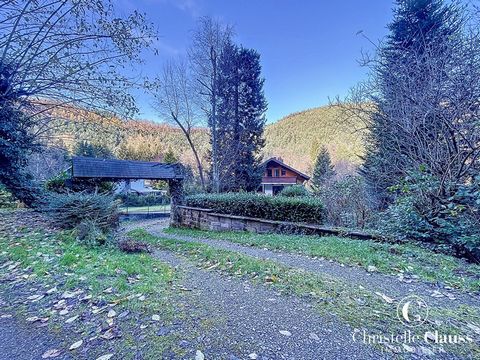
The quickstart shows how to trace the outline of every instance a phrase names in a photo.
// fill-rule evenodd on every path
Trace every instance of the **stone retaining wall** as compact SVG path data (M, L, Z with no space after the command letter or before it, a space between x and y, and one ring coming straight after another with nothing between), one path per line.
M176 212L176 216L172 216L172 226L193 228L205 230L226 231L246 231L258 233L286 233L297 234L320 235L336 235L345 236L362 239L375 239L374 235L356 231L345 231L345 230L299 223L278 221L215 213L213 210L183 206L177 206Z

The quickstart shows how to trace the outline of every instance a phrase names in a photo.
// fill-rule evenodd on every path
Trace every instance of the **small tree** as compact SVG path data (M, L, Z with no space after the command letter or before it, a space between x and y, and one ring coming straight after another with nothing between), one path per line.
M335 175L335 171L328 151L326 147L322 146L316 160L314 168L313 175L311 180L311 184L312 190L316 193L321 192L325 185L327 181L331 179Z
M114 156L112 152L106 147L102 145L93 144L85 141L80 141L76 146L74 150L75 155L78 156L98 158L113 158Z
M173 151L171 147L169 147L169 148L165 154L164 154L162 162L169 164L174 164L179 162L179 160L178 158Z
M21 112L10 107L0 103L0 181L15 197L23 202L28 206L35 205L40 189L33 183L31 174L26 170L29 156L37 147L32 134L29 130L31 126L32 121Z

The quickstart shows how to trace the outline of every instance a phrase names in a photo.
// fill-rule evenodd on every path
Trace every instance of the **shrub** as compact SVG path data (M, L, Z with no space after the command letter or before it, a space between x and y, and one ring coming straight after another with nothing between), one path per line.
M368 202L368 197L363 178L358 176L347 176L338 180L331 181L324 184L322 190L318 195L325 207L325 221L330 225L342 227L364 228L370 220L370 208Z
M279 196L275 197L251 193L226 193L222 194L202 194L190 196L185 199L188 206L212 209L216 212L220 213L266 219L282 221L313 223L319 224L323 222L324 207L321 201L315 198L309 197L283 197Z
M440 180L425 172L416 172L405 178L403 182L390 190L397 192L396 200L385 212L380 227L387 236L402 240L417 240L431 243L441 249L451 249L458 256L462 256L474 261L480 262L480 175L467 184L444 184L446 192L450 196L438 197L438 191Z
M113 237L110 232L102 231L94 220L90 220L86 219L88 220L83 220L76 226L77 238L78 241L88 246L92 246L105 245Z
M63 193L67 193L71 191L76 192L88 192L92 193L96 192L103 193L112 193L115 188L116 184L113 182L104 181L99 179L83 179L71 178L67 170L62 172L46 181L44 185L45 189L49 191L61 194Z
M128 253L140 253L144 252L151 253L151 251L150 247L147 243L143 242L130 238L123 238L118 241L118 247L119 247L121 251Z
M0 183L0 208L13 208L16 206L16 202L14 198L10 192L2 185Z
M116 198L120 200L123 206L137 207L140 206L147 206L164 205L169 204L170 201L168 195L160 193L144 194L146 195L131 193L124 193L116 196Z
M288 186L283 189L278 195L280 196L289 197L305 197L310 195L309 193L303 185L291 185L293 186Z
M76 229L78 239L86 244L91 245L105 244L109 239L113 230L118 226L119 218L119 203L108 195L80 193L73 193L69 194L58 194L50 197L48 204L44 209L52 219L54 225L64 229Z

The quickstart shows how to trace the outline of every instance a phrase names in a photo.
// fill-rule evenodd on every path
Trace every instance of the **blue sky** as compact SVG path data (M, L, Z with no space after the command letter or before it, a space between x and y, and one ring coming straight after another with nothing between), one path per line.
M393 2L388 0L296 0L118 0L118 5L125 13L135 9L146 13L158 28L160 39L157 45L160 51L159 56L147 55L146 64L142 70L145 75L153 75L161 69L163 61L172 57L185 55L191 32L194 28L198 17L208 15L235 26L237 42L247 47L254 48L260 53L265 80L265 94L269 104L267 115L268 122L273 122L293 112L328 104L329 98L346 95L349 89L366 76L366 71L357 63L362 51L372 51L373 46L363 37L356 34L361 31L375 43L387 33L386 26L391 19ZM139 118L161 121L150 106L150 100L145 96L137 96L141 112Z

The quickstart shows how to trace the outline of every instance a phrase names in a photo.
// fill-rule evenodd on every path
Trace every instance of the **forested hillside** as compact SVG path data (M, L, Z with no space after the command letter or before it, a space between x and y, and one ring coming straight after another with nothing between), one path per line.
M181 162L191 165L195 171L193 155L187 142L179 129L174 128L167 124L161 124L143 120L133 120L123 121L117 118L105 117L77 109L56 110L54 116L58 119L50 132L49 141L72 152L78 143L84 141L107 148L118 158L136 160L160 160L168 150L172 150ZM193 130L192 136L198 147L201 156L205 161L208 145L208 135L205 129Z
M58 145L65 147L70 150L80 141L86 141L107 147L119 158L138 160L142 159L149 160L159 159L170 147L181 161L194 167L194 160L193 155L182 133L170 125L141 120L122 121L115 118L107 118L74 109L57 111L56 115L64 120L58 122L58 126L54 131L54 137ZM340 172L349 171L361 162L359 157L363 152L360 135L341 123L341 111L336 107L325 106L292 114L273 124L267 126L265 130L266 145L264 149L264 157L276 156L282 157L285 162L304 172L310 173L315 159L321 146L325 144L331 155L334 163ZM194 137L204 163L207 164L208 137L207 130L199 129L194 132Z
M346 125L340 108L332 106L324 106L295 113L288 116L271 125L267 126L265 131L266 143L264 150L265 157L280 156L288 164L304 172L311 173L311 169L321 146L325 145L330 153L338 172L350 171L362 161L359 156L363 154L363 149L360 134L350 127Z

